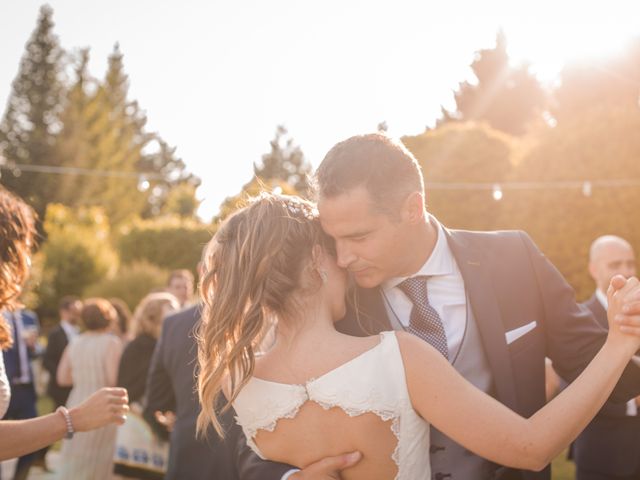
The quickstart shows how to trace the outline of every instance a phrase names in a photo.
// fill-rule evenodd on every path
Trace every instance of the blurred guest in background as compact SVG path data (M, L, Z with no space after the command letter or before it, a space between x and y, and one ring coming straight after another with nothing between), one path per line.
M43 358L43 366L49 374L49 381L47 391L48 395L53 399L55 407L65 404L69 395L71 387L63 387L58 384L56 376L58 367L64 350L72 338L79 334L80 315L82 304L81 300L75 296L64 296L59 303L59 311L60 323L49 333L46 349Z
M49 333L46 348L43 357L43 366L49 375L47 389L47 394L53 399L54 409L66 404L71 388L58 385L56 376L59 363L63 353L70 340L79 333L80 313L82 306L81 300L75 296L64 296L59 303L59 311L60 323ZM47 446L37 453L37 461L46 470L48 470L45 459L49 447Z
M189 308L170 315L163 323L162 332L154 353L149 373L146 393L147 401L144 412L144 416L158 434L166 438L168 430L170 434L170 450L166 480L232 480L238 478L235 463L235 458L228 449L244 440L232 436L241 429L233 429L225 441L221 441L213 429L205 439L196 436L196 422L200 409L196 390L195 373L197 348L194 336L194 330L200 322L200 307L195 305ZM231 425L233 421L231 411L227 411L225 418L226 425Z
M141 437L136 425L129 423L139 421L142 428L149 428L142 419L142 406L144 402L147 376L154 349L161 331L163 321L166 315L180 307L177 300L172 294L164 292L147 294L136 308L133 318L133 333L135 337L125 348L120 363L118 374L118 385L129 390L132 413L127 424L119 433L117 439L117 452L114 472L122 476L141 479L154 479L163 480L163 472L155 470L160 465L154 465L153 456L156 452L153 445L158 439L152 438L152 433L149 438ZM135 451L152 460L150 464L135 458ZM162 457L163 466L166 467L166 444L165 444Z
M87 299L81 311L81 318L85 331L72 340L64 352L57 373L58 383L62 386L73 386L67 403L71 407L77 405L102 387L114 387L117 382L117 375L122 349L122 343L118 336L113 334L117 326L117 312L108 300L99 298ZM78 479L104 479L111 478L113 456L115 446L116 426L110 425L95 431L78 434L72 439L63 441L61 478Z
M640 480L640 420L639 411L640 396L625 403L607 402L595 418L576 439L573 445L573 458L576 464L576 480ZM597 287L592 297L584 305L592 311L596 319L604 328L608 328L606 309L608 305L606 292L611 278L619 274L628 278L636 275L636 261L633 248L627 241L617 236L609 235L597 238L591 245L589 260L589 272Z
M117 314L117 327L115 332L125 343L131 340L132 336L131 329L132 314L126 302L119 298L110 298L109 301L115 309Z
M160 335L163 320L166 315L180 307L177 298L169 293L151 293L144 298L136 308L133 318L133 333L135 337L124 349L118 372L118 386L128 389L130 402L141 402L145 392L147 375L155 346Z
M194 290L194 276L191 271L184 269L176 270L171 272L167 285L166 291L174 295L179 301L181 308L186 307L192 301Z
M35 379L30 360L40 353L37 341L39 329L38 319L35 313L24 309L3 312L4 320L11 326L12 336L12 346L3 352L3 357L12 396L3 420L20 420L33 418L37 416L36 405L37 397L35 389ZM37 455L32 453L19 458L13 479L26 479L29 471Z

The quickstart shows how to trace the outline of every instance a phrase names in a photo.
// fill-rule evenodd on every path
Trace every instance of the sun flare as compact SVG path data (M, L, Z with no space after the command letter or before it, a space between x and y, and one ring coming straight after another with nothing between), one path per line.
M551 80L565 64L575 62L585 62L596 61L621 52L635 38L640 37L640 2L587 2L568 1L554 3L552 8L543 1L539 10L530 12L531 16L505 19L505 29L508 41L510 53L514 61L531 63L533 70L544 80Z

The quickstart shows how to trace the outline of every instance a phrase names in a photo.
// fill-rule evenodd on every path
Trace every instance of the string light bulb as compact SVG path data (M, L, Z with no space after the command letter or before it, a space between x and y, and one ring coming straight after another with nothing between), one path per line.
M494 184L493 187L492 195L494 200L496 201L500 201L503 197L503 193L501 188L499 184Z

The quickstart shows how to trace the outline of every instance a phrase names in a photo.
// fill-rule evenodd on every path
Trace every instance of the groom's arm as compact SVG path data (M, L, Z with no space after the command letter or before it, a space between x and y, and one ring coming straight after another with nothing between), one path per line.
M572 381L581 373L605 342L608 333L595 319L591 311L576 303L574 291L555 267L540 251L526 234L520 233L535 273L544 313L545 341L547 356L552 360L554 368L565 380ZM640 368L632 360L626 368L612 395L610 400L617 403L622 403L640 394ZM632 314L639 314L637 304Z

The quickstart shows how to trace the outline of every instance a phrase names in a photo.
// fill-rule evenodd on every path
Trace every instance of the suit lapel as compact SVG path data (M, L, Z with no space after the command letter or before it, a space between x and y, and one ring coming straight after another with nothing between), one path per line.
M465 238L463 233L444 229L448 242L464 281L465 288L491 370L496 390L497 398L506 405L512 408L516 408L517 400L515 388L515 380L498 301L488 266L484 264L485 260L484 255Z

